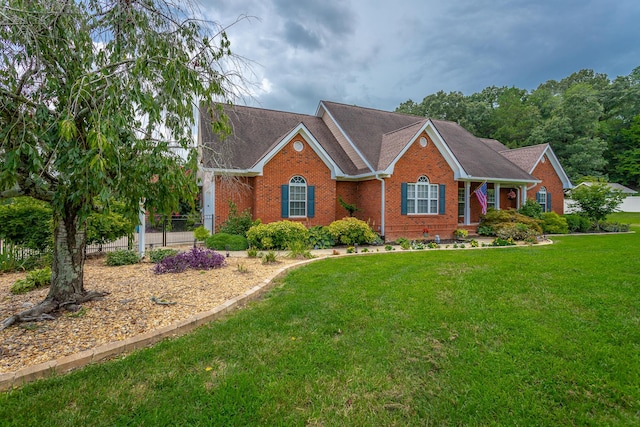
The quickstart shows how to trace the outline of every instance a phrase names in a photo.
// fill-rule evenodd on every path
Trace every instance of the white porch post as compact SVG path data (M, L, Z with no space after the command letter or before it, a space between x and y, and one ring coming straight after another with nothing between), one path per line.
M494 188L495 204L494 208L497 210L500 210L500 183L494 183Z
M208 231L212 234L214 233L214 222L213 218L215 213L214 203L215 197L215 176L213 176L211 180L205 180L203 183L203 224Z
M468 180L464 184L464 196L465 200L464 211L464 224L466 225L470 225L470 190L471 184Z
M517 208L520 209L522 205L526 202L527 196L527 190L526 185L522 185L524 186L521 186L521 196L522 197L518 198L518 204Z
M144 257L145 253L145 238L146 218L144 206L144 197L139 203L139 223L140 221L138 232L138 246L139 254L140 258Z

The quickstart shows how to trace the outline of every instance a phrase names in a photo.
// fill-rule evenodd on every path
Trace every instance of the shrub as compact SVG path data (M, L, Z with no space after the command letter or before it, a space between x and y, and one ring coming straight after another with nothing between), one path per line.
M298 222L283 220L284 221L274 222L267 224L259 224L252 227L247 231L247 238L251 246L254 246L259 249L287 249L292 242L298 241L307 242L309 239L309 232L304 225Z
M50 207L47 203L28 197L17 197L3 201L0 205L0 238L15 244L24 246L31 249L39 250L43 250L52 245L52 211Z
M525 240L542 234L540 227L533 227L527 224L519 223L507 223L509 222L497 224L494 228L496 237L503 239Z
M250 258L256 258L258 255L258 250L255 248L252 247L247 249L247 256Z
M228 202L230 211L228 217L221 225L218 231L220 233L224 233L228 234L246 236L249 229L253 226L259 224L259 220L254 222L249 208L242 211L242 213L238 213L236 204L230 200Z
M384 247L386 251L391 251L396 249L392 246L388 244L386 245L384 246L386 247Z
M514 210L491 210L485 215L481 216L481 223L478 230L479 234L494 235L504 239L512 238L518 240L523 240L533 236L533 237L543 234L538 220L523 215Z
M604 222L600 222L599 227L602 230L608 232L628 232L630 227L629 224L624 224L616 222L610 222L602 221Z
M434 242L431 242L427 244L427 247L432 249L436 249L441 247L440 246L438 243Z
M32 271L28 273L24 279L17 280L10 288L11 293L16 294L22 294L42 287L49 286L51 282L51 269L47 267L42 269Z
M373 232L367 223L354 217L350 217L332 222L328 227L331 234L335 241L345 245L364 244L373 243L376 239L377 235Z
M188 251L177 254L173 256L167 257L155 265L154 269L154 273L158 274L183 272L188 269L206 270L223 267L226 263L224 255L209 249L197 248L193 248Z
M132 250L118 250L111 252L107 253L106 264L110 266L115 266L130 265L138 263L140 260L138 253Z
M473 239L472 239L470 243L471 247L474 248L479 247L479 242L477 240Z
M536 201L532 199L528 199L521 207L518 211L519 213L528 217L536 219L540 219L543 212L542 206Z
M246 250L249 246L248 240L244 236L225 233L217 233L212 235L205 240L205 246L210 249L225 250L227 249L231 251L239 251Z
M491 246L511 246L516 244L512 238L505 239L498 237L492 241Z
M270 251L266 253L263 258L262 261L263 264L269 264L276 263L277 261L277 256L275 252L274 251Z
M178 252L177 250L168 248L161 248L157 249L151 250L146 253L150 261L155 264L161 261L165 258L171 256L175 256Z
M564 234L568 233L568 227L567 220L563 217L554 212L546 212L541 215L542 224L542 228L544 233L551 234Z
M210 235L210 234L209 230L205 227L201 225L194 230L193 235L194 233L194 238L199 241L205 241Z
M312 248L323 249L332 247L335 243L331 234L328 227L322 226L314 226L309 229L309 243Z
M289 244L288 250L290 251L287 257L294 259L310 259L314 257L309 250L308 243L301 241L294 241Z
M592 228L592 224L590 220L582 215L576 214L565 214L564 217L566 221L568 226L568 230L571 232L588 232Z
M454 234L455 238L460 240L466 238L468 235L468 231L465 229L456 229L454 232Z

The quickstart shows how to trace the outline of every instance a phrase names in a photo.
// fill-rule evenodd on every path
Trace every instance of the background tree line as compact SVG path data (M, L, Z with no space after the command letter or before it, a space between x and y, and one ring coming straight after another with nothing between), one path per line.
M459 92L439 92L427 96L419 103L409 100L401 104L395 111L457 122L478 137L496 139L511 148L549 143L573 182L578 182L585 177L599 177L640 189L640 67L636 67L628 76L620 76L611 81L607 75L586 69L577 72L559 81L551 80L541 84L533 91L511 87L488 87L477 93L466 96Z

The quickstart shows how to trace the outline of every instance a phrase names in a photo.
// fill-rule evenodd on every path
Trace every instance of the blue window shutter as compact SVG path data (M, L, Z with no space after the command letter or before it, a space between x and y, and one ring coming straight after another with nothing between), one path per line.
M439 184L439 213L440 215L444 215L446 213L445 206L446 189L446 185L444 184Z
M315 186L308 186L307 189L307 217L312 218L314 217L315 213Z
M551 193L548 192L547 195L547 212L551 212L552 210L552 204Z
M281 210L282 218L288 218L289 216L289 186L287 185L282 185L281 188Z
M536 194L536 201L539 205L540 203L541 205L540 194L538 191Z
M403 215L407 215L407 202L408 188L407 183L401 183L401 214Z

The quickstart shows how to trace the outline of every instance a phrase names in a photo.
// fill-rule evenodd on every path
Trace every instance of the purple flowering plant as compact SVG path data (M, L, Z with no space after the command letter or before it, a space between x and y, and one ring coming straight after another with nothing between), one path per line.
M154 273L158 274L171 273L177 273L182 272L188 269L206 270L223 267L226 263L225 256L213 250L195 247L186 252L182 252L174 256L166 257L155 265L154 269Z

